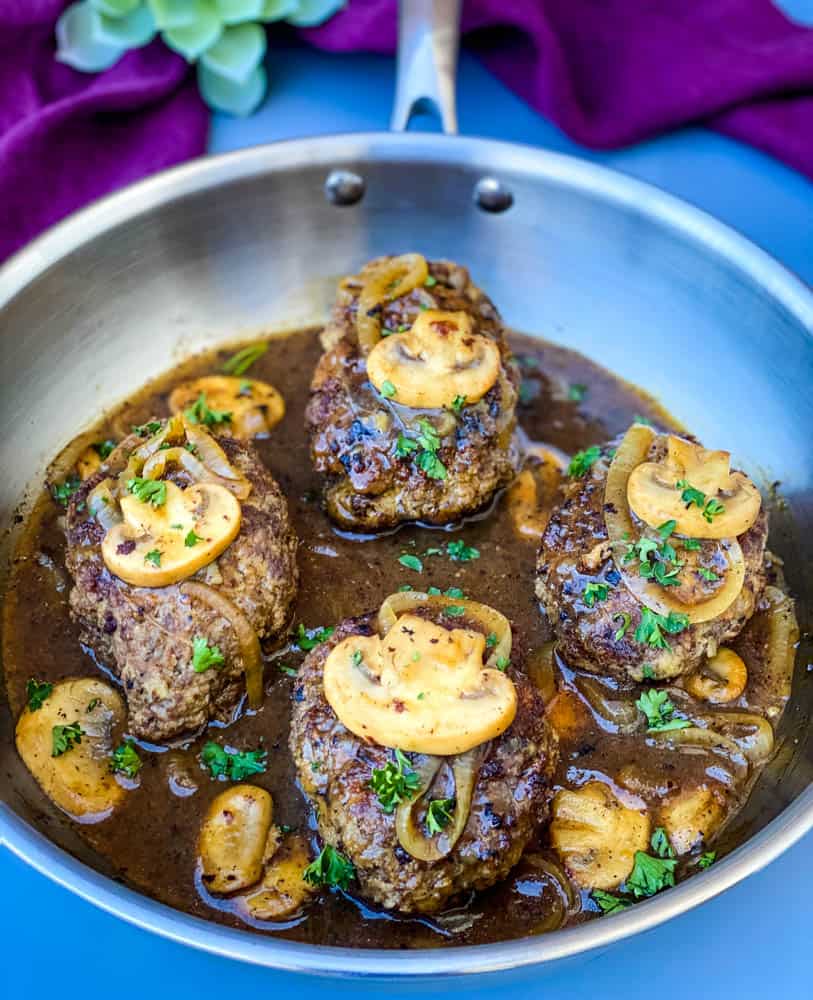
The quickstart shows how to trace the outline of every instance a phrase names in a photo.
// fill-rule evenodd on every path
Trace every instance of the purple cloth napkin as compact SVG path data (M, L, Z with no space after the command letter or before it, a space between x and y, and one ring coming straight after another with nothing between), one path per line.
M157 42L126 55L116 66L98 76L81 73L55 61L54 25L67 0L0 0L0 261L53 223L89 202L149 174L205 152L209 116L184 61Z
M699 123L759 147L813 177L813 30L793 24L768 0L586 0L466 0L463 21L466 42L506 84L578 142L597 149L629 144L680 126ZM356 0L324 26L302 33L311 44L334 51L394 51L396 41L395 0Z
M564 0L467 0L464 15L466 42L503 81L577 141L599 149L621 145L687 124L700 123L762 148L813 177L813 31L793 24L767 0ZM185 63L157 42L125 56L116 66L98 76L79 73L54 61L54 22L68 0L0 0L0 260L61 218L90 201L149 174L204 152L208 117ZM312 45L335 51L394 51L396 40L396 0L354 0L325 26L300 33Z

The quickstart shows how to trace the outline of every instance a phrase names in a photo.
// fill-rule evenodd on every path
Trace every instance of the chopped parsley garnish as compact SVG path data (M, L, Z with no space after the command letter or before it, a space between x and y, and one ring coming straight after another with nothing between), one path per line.
M635 703L637 708L646 716L649 732L674 730L688 728L692 724L686 719L674 718L675 707L665 690L652 688L644 691Z
M59 484L54 484L52 488L52 494L56 502L63 506L67 506L71 496L78 490L81 485L81 480L75 476L71 476L63 482Z
M674 519L663 523L658 529L661 540L660 544L652 539L644 536L629 544L623 558L624 563L637 559L639 563L639 575L655 582L664 587L679 585L678 575L684 564L678 561L674 547L668 540L676 525Z
M410 554L402 554L397 561L406 568L414 571L420 573L423 571L423 565L421 561L417 556Z
M725 511L724 505L714 498L707 498L703 492L693 487L685 480L679 480L675 485L676 489L681 490L681 498L688 508L693 504L701 509L704 520L711 524L714 518Z
M132 478L127 481L127 490L141 502L148 503L157 508L165 504L167 496L167 484L163 481L141 478Z
M492 632L486 637L485 644L487 648L492 648L498 644L498 638L496 634Z
M710 851L702 854L697 861L697 866L702 870L704 870L711 866L715 861L717 856L715 851Z
M700 576L707 582L715 582L719 580L719 576L715 572L704 567L700 567L697 571Z
M599 889L594 889L591 893L592 899L599 907L604 915L608 915L614 913L623 911L633 905L631 900L616 896Z
M452 821L455 798L446 798L444 799L435 799L430 801L426 813L425 820L427 831L430 835L435 835L440 834L445 827Z
M203 745L200 757L202 765L208 769L212 778L224 777L230 780L238 781L255 774L263 773L266 769L267 751L260 749L249 751L229 751L213 741L209 741Z
M284 663L278 664L278 669L284 674L288 676L293 677L297 676L298 670L293 667Z
M637 413L633 418L633 422L641 424L652 427L653 423L651 419Z
M133 431L141 437L148 437L152 436L162 429L162 423L159 421L150 421L142 425L137 425L133 426Z
M224 657L219 647L215 645L210 646L206 638L201 636L198 636L193 639L193 651L192 662L193 670L197 673L202 673L213 667L221 667L225 662Z
M629 627L631 619L629 614L625 612L616 613L612 618L613 622L619 621L620 623L619 627L614 634L615 641L619 641L623 638Z
M460 617L466 614L466 607L459 605L450 605L443 608L443 613L448 616L455 617Z
M400 458L408 457L412 452L417 452L414 458L415 464L429 478L444 480L447 475L446 467L437 455L440 445L440 438L435 428L426 418L420 418L418 422L419 432L415 439L399 434L396 444L396 456Z
M510 662L509 658L505 656L499 656L497 659L495 664L497 669L503 672L506 670Z
M301 622L293 638L294 643L302 652L308 652L329 639L335 631L335 627L320 627L315 629L307 630Z
M435 586L430 586L427 590L427 594L431 596L444 596L456 599L466 599L464 592L459 588L451 587L444 591Z
M649 664L643 664L642 669L642 673L643 679L650 680L655 680L655 673L653 667Z
M232 412L213 410L208 406L205 393L201 392L193 405L184 411L185 415L192 423L212 426L226 422L231 422L232 418Z
M695 551L700 550L703 544L697 539L687 538L682 541L683 546L686 550Z
M437 279L432 276L433 275L428 275L424 282L424 286L429 288L434 287L437 283Z
M53 689L53 685L49 682L40 682L33 678L29 678L26 687L27 705L30 712L39 711L45 701L50 695Z
M161 565L162 552L156 548L146 553L144 559L145 563L150 563L159 569Z
M673 533L677 525L676 520L671 519L662 523L657 529L658 533L663 541L666 541Z
M663 634L663 630L671 634L678 634L688 627L689 621L687 615L671 611L666 617L653 611L644 605L641 611L641 620L635 631L635 638L637 642L661 649L671 649Z
M87 705L85 710L87 714L93 712L97 706L101 703L101 699L97 698L93 698Z
M446 548L447 555L454 561L463 562L473 561L479 558L480 554L479 550L466 544L462 539L457 539L447 543Z
M635 851L635 862L632 872L626 881L626 888L631 891L636 898L648 897L675 885L674 871L677 865L673 850L663 829L658 827L652 835L651 845L657 856L655 857L642 851Z
M361 665L363 661L363 655L361 651L357 649L352 653L351 658L351 662L353 666L357 667Z
M52 749L51 756L56 757L60 756L79 744L84 733L79 723L75 722L67 725L56 725L52 727Z
M314 886L337 887L344 890L348 889L356 874L354 866L351 861L331 845L326 844L316 859L303 870L302 877L307 883Z
M261 357L267 352L269 344L265 343L260 343L245 347L230 357L222 366L223 373L235 376L241 376Z
M396 456L400 458L405 458L409 456L409 454L417 450L419 446L417 442L401 433L400 432L396 444Z
M592 608L597 601L604 601L608 596L610 585L606 583L598 583L591 581L586 584L582 596L583 603L588 607Z
M450 408L455 414L460 414L467 401L467 397L464 395L456 395L452 401Z
M109 765L110 771L114 773L120 773L133 780L143 765L142 761L132 740L125 740L113 751Z
M116 446L116 442L109 439L102 441L93 443L92 448L98 455L102 461L108 458Z
M202 537L197 535L194 530L191 529L185 537L184 542L185 547L193 547L199 542L203 540Z
M395 761L389 760L384 767L373 769L369 783L369 787L376 793L383 812L389 814L393 813L395 809L401 802L411 799L419 789L421 784L420 775L412 769L411 764L401 750L395 749Z
M584 477L601 455L601 447L596 444L582 451L577 452L570 461L567 472L568 476L575 477Z
M383 380L380 390L382 396L386 398L393 398L397 393L396 386L389 380Z
M569 385L568 394L568 400L575 402L581 402L584 398L589 388L584 384L574 383Z

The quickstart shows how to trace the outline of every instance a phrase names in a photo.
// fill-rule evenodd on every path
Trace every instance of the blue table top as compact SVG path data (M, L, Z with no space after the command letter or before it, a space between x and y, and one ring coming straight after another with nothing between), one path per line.
M604 997L683 999L693 989L701 997L763 998L768 991L790 998L810 996L813 958L809 937L813 905L813 834L763 871L698 909L589 960L543 976L526 972L499 985L502 998L600 994ZM94 998L112 990L174 1000L211 995L212 990L246 996L297 994L303 1000L318 997L326 985L334 995L398 993L396 989L281 974L221 959L180 946L119 922L44 879L7 853L0 851L0 885L5 885L6 904L0 908L0 938L6 958L0 980L0 996L47 997L69 988ZM517 141L596 160L655 184L699 206L738 229L813 284L813 186L805 178L760 153L704 130L688 129L620 151L594 153L576 145L492 78L474 59L463 56L460 77L460 132ZM302 50L273 51L268 62L272 90L262 110L246 121L214 116L209 147L213 153L295 136L387 128L394 86L393 61L375 56L334 56ZM494 994L494 985L475 984L455 991L471 998ZM434 1000L445 991L421 986L423 1000ZM812 8L808 0L794 0L795 9ZM128 983L122 983L122 965L126 960Z

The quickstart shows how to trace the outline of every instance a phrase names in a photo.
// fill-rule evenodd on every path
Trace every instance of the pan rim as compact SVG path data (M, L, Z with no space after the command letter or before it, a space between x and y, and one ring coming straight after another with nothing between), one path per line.
M636 212L710 250L740 269L813 335L813 291L765 251L707 213L654 186L592 162L523 145L494 140L419 134L356 133L288 140L198 159L154 175L97 201L52 227L0 267L0 310L55 262L106 231L176 199L232 182L300 166L331 168L352 163L422 161L478 169L489 175L518 173L532 174L619 205L633 205ZM417 979L483 974L553 962L594 950L656 926L699 905L764 867L813 828L813 785L809 787L761 831L712 868L610 920L595 921L548 935L491 944L408 952L313 945L238 930L183 913L120 884L81 863L23 821L5 804L0 802L0 843L40 873L104 910L136 926L197 949L283 971L358 978Z

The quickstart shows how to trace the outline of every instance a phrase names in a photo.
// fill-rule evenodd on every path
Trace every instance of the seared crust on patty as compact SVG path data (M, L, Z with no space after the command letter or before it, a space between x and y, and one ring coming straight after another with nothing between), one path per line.
M87 495L104 477L117 475L125 466L129 452L143 442L135 435L121 443L102 470L86 481L71 499L67 517L67 566L75 583L70 595L71 613L80 626L82 639L121 680L129 707L129 732L154 742L197 731L210 720L230 721L244 690L243 667L232 625L199 600L182 594L178 585L156 588L133 587L109 573L100 552L105 528L87 513ZM261 638L277 636L286 626L297 590L296 537L291 526L286 499L252 446L227 437L217 440L231 463L251 482L252 491L243 503L240 533L218 559L191 579L207 582L245 614ZM220 648L226 662L220 667L196 673L192 666L192 643L199 635ZM181 488L189 484L187 479L172 477Z
M382 397L370 383L355 331L357 298L361 285L346 284L321 339L325 349L314 374L306 419L314 467L326 476L324 495L328 515L343 528L367 532L389 528L405 521L419 520L434 524L447 524L486 505L497 490L512 481L518 467L519 453L514 434L519 373L507 347L500 317L492 302L471 281L467 270L450 262L430 262L429 270L436 283L429 287L421 287L381 307L381 327L393 333L410 325L423 308L467 313L473 319L473 331L497 341L502 361L499 379L480 401L454 413L451 409L416 410ZM446 469L445 479L431 478L416 463L414 453L398 457L398 436L416 437L419 418L429 419L442 439L437 454Z
M448 856L433 863L418 861L402 848L395 832L395 816L384 812L369 784L373 769L383 768L393 757L392 750L361 740L343 726L325 699L322 681L323 666L331 648L349 636L373 634L376 615L367 615L342 622L331 639L311 652L300 669L295 686L290 748L298 769L300 784L314 807L321 838L347 855L356 867L359 894L387 909L428 914L442 909L456 894L487 888L506 876L548 818L551 781L558 754L556 739L545 719L542 698L524 674L509 669L517 690L518 708L515 720L504 734L490 743L476 783L469 818L462 835Z
M635 640L635 631L641 619L641 603L627 588L611 554L604 518L605 488L611 448L617 441L604 447L603 454L583 478L573 478L567 486L563 500L553 512L543 537L537 563L536 594L556 633L560 653L567 663L602 675L644 680L644 666L648 666L647 679L666 679L690 672L706 657L714 655L719 645L737 636L753 613L767 580L764 559L768 528L767 514L762 509L755 524L739 538L745 565L745 578L741 594L722 615L707 622L692 624L679 633L665 636L670 649L660 649ZM686 562L684 576L691 577L691 567L699 561L715 566L717 542L704 540L699 551L680 555ZM590 582L609 584L606 598L589 607L583 601L584 587ZM626 614L630 622L622 637L616 638ZM659 455L657 443L650 458Z

